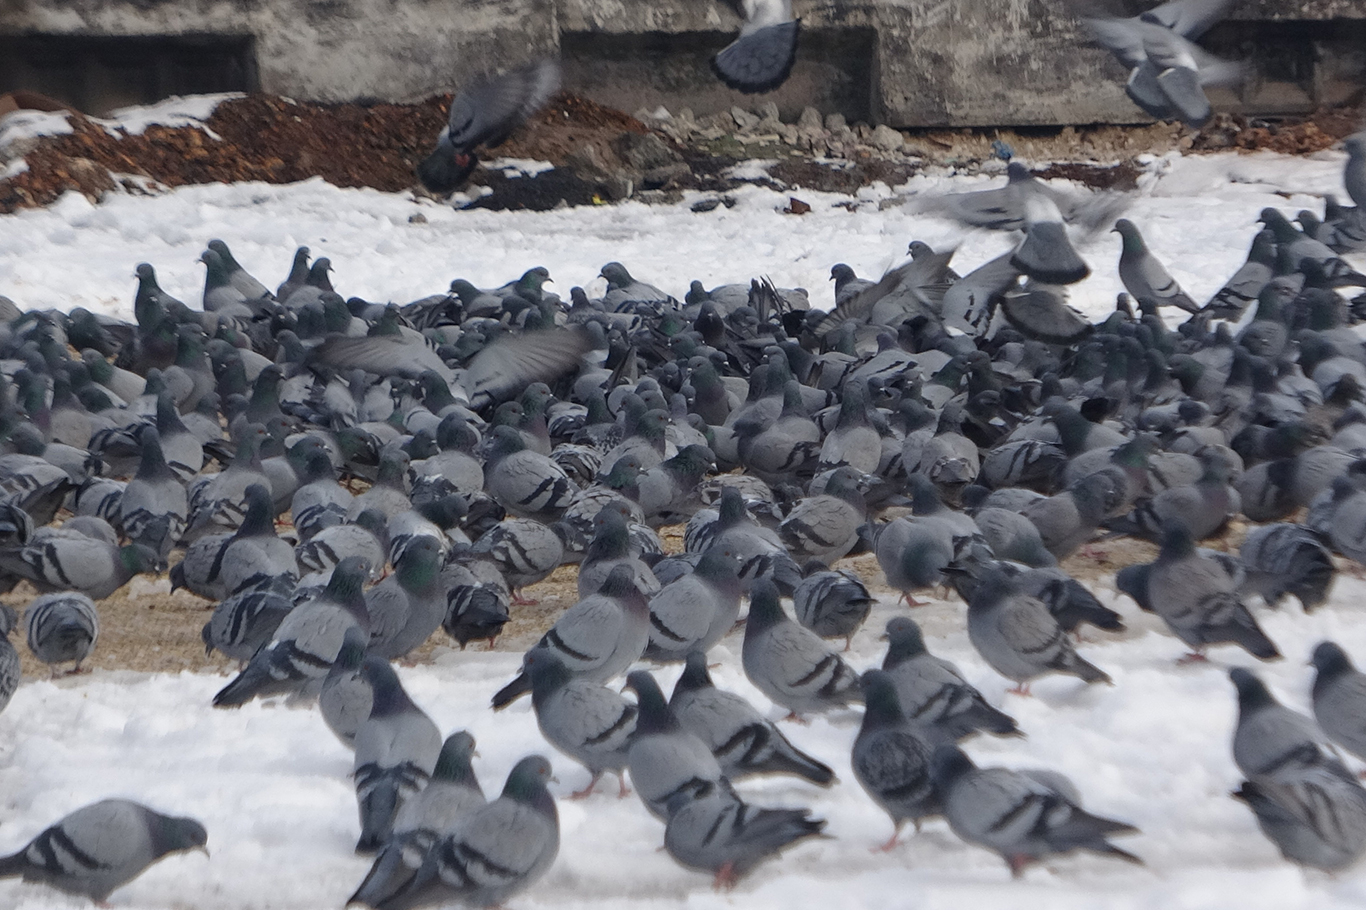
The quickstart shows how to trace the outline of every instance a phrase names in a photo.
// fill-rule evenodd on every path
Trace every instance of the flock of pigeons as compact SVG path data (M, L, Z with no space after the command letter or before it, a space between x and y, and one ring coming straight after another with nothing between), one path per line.
M473 737L442 732L404 690L392 666L442 629L459 644L496 637L527 587L576 562L578 599L525 655L520 673L492 698L496 710L529 693L545 741L592 774L615 773L662 823L669 855L728 887L763 860L824 829L808 810L751 806L733 784L755 774L788 774L831 787L832 768L802 750L759 708L711 683L708 652L734 629L747 598L741 663L754 686L791 717L864 705L851 763L859 784L893 821L892 848L904 824L942 816L960 838L998 853L1017 876L1030 864L1079 849L1139 862L1109 839L1136 829L1082 809L1076 787L1056 772L979 768L957 744L974 734L1020 735L1017 724L928 647L908 614L891 620L881 668L853 669L838 650L867 620L873 600L860 577L833 564L866 551L911 606L915 593L950 585L966 603L966 631L983 661L1027 694L1030 681L1053 672L1109 683L1072 641L1080 624L1120 631L1123 622L1058 564L1104 532L1160 542L1154 561L1121 569L1116 585L1202 658L1208 647L1233 644L1264 660L1280 656L1248 605L1295 596L1308 612L1326 602L1338 555L1366 564L1366 349L1357 326L1366 316L1366 279L1341 254L1366 251L1366 132L1347 139L1346 189L1355 205L1287 218L1267 208L1247 261L1206 304L1190 299L1146 247L1137 225L1120 218L1122 294L1112 315L1093 325L1066 306L1066 287L1091 271L1068 241L1067 223L1112 216L1108 201L1063 196L1013 161L1005 188L943 198L936 206L970 224L1024 233L1014 250L959 277L947 252L912 242L907 263L872 281L836 264L834 309L811 310L805 292L762 282L689 290L681 301L609 262L603 298L552 295L543 267L493 290L454 280L449 291L402 306L341 297L330 283L331 262L300 247L289 277L272 294L218 240L208 243L202 310L161 290L151 265L139 265L133 325L79 310L0 314L0 578L8 588L25 579L45 592L23 611L28 647L45 664L82 663L99 637L98 603L140 573L161 572L214 605L203 642L243 664L213 702L224 709L273 695L317 704L331 729L353 753L360 851L376 859L351 901L386 910L453 902L492 907L533 883L555 861L560 837L546 758L523 758L490 802L472 772ZM1237 793L1288 860L1335 872L1366 856L1366 794L1336 748L1366 760L1366 679L1334 643L1315 649L1314 721L1277 704L1252 672L1233 670L1240 712L1233 757L1247 779ZM111 799L73 812L0 863L0 873L102 900L163 855L207 845L202 825ZM460 99L424 178L445 185L555 81L554 67L537 66L487 116L483 104ZM1240 515L1256 525L1235 556L1199 547ZM18 653L0 636L0 709L19 684ZM640 660L686 666L668 699ZM683 523L684 553L667 553L656 529ZM1155 78L1179 108L1183 82L1166 69ZM1191 314L1175 331L1160 316L1166 306ZM607 684L624 674L633 700ZM19 623L5 606L0 632Z

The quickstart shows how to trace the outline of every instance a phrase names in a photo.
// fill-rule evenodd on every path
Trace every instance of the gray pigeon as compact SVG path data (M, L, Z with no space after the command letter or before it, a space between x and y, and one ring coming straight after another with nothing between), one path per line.
M448 609L446 592L441 582L442 544L433 538L422 537L412 541L395 563L393 573L365 594L366 608L370 618L371 651L382 658L396 659L406 655L423 644L445 619Z
M21 662L18 652L10 641L9 636L19 621L13 608L6 605L0 605L0 713L8 705L19 684L21 676Z
M649 567L641 558L626 521L618 511L608 508L602 510L595 519L596 531L580 565L577 578L577 590L581 598L589 596L598 591L609 575L619 567L628 567L635 587L648 597L658 594L661 589L659 582Z
M724 780L723 771L715 756L704 741L684 728L671 710L654 678L646 671L635 671L627 676L627 687L636 693L638 713L627 755L628 768L637 793L648 810L659 819L667 820L669 802L680 794L699 796L708 794Z
M356 731L353 771L360 819L361 833L355 849L359 853L375 853L390 840L396 815L405 801L425 787L440 754L443 739L434 722L411 701L390 665L383 661L366 661L360 668L373 693L371 713Z
M1246 574L1241 590L1260 594L1268 604L1276 605L1288 594L1299 599L1305 612L1312 612L1326 602L1336 571L1331 554L1319 535L1306 526L1289 523L1277 523L1252 529L1239 548L1239 558Z
M738 38L712 58L712 69L728 87L749 94L772 91L785 82L795 62L800 20L793 17L791 0L738 0L737 5L744 20Z
M1009 864L1013 877L1020 877L1029 864L1081 849L1142 864L1142 860L1108 842L1109 836L1136 833L1134 826L1084 812L1074 786L1065 778L1053 772L1018 771L1002 768L979 769L957 746L940 745L931 757L931 772L945 817L956 836L997 853Z
M372 679L381 674L382 670L363 672L365 663L389 663L383 658L367 653L369 636L357 626L346 630L341 649L323 680L319 695L319 706L324 722L346 747L354 751L355 736L361 725L369 718L374 702Z
M625 774L629 744L636 729L637 707L615 691L597 683L574 677L559 657L547 650L534 650L525 657L524 670L530 677L533 704L539 728L549 744L587 768L592 776L587 786L573 794L572 799L587 797L605 771L612 771L619 776L621 797L626 795Z
M844 466L834 470L823 493L798 500L779 527L779 534L795 558L813 558L829 565L848 554L859 541L859 530L866 520L866 506L858 485L861 474L852 467Z
M866 620L871 610L874 600L858 576L847 570L829 570L821 562L812 562L807 568L809 573L797 587L793 594L794 614L801 624L825 639L845 638L847 651L851 646L853 636Z
M1366 675L1356 670L1346 653L1335 643L1325 641L1316 646L1311 659L1317 673L1311 692L1314 716L1320 727L1332 740L1360 759L1366 760Z
M538 754L521 759L510 773L499 798L457 819L433 844L410 883L396 894L371 904L378 910L403 910L453 902L478 907L496 907L543 877L558 853L560 836L556 806L545 785L553 778L550 763Z
M859 701L858 674L849 666L815 634L786 615L780 603L778 590L772 582L760 578L752 588L750 606L742 648L742 663L746 675L763 694L776 704L788 709L793 717L803 713L827 711Z
M663 587L649 602L650 619L649 642L645 652L645 657L658 661L681 660L694 650L706 652L735 627L740 608L741 588L734 560L714 549L703 554L695 569Z
M221 599L250 585L277 577L286 577L297 581L298 569L294 548L277 534L272 516L273 508L269 489L263 484L251 484L244 493L246 507L240 526L230 536L212 535L199 538L187 548L185 559L176 567L172 581L210 599Z
M1196 550L1192 536L1183 524L1173 522L1165 527L1161 551L1151 564L1126 566L1116 575L1116 586L1135 600L1144 609L1157 612L1176 636L1193 650L1192 659L1203 659L1203 653L1208 644L1235 643L1262 660L1280 657L1274 644L1268 639L1238 595L1236 581L1222 563Z
M879 849L887 852L895 846L905 821L912 821L918 832L922 819L940 814L939 796L930 775L930 759L937 741L933 728L921 725L909 719L902 710L894 681L886 672L874 669L865 672L861 680L866 710L852 750L853 773L865 791L890 815L894 825L893 835Z
M1225 283L1202 309L1214 317L1234 321L1238 321L1249 305L1257 301L1266 286L1275 275L1275 236L1270 230L1261 230L1254 238L1247 260Z
M1305 768L1324 766L1350 779L1350 774L1333 753L1331 743L1311 718L1278 703L1260 679L1244 668L1234 668L1228 674L1237 691L1239 712L1232 744L1233 757L1243 775L1255 782Z
M1032 279L1050 285L1065 285L1079 282L1090 274L1090 269L1071 245L1061 211L1050 196L1040 193L1028 195L1023 207L1025 237L1012 256L1009 264Z
M163 453L159 434L155 427L146 427L141 436L142 457L136 474L126 487L118 507L118 524L129 541L146 545L164 560L183 534L188 516L188 502L184 487L168 465Z
M417 173L424 186L433 193L448 194L461 187L478 162L474 151L480 146L492 148L500 145L517 126L544 106L559 88L560 72L557 62L544 60L498 75L475 80L453 98L447 124L438 136L436 148L418 167Z
M934 728L944 739L957 742L982 730L1000 735L1021 735L1014 719L990 705L977 689L970 684L952 663L928 653L918 624L906 617L895 617L887 623L886 634L889 646L881 668L893 681L901 709L911 721Z
M1344 184L1350 197L1357 207L1359 213L1366 208L1366 129L1344 138L1344 147L1348 154L1348 159L1344 166Z
M241 674L214 696L215 707L237 707L256 697L284 694L309 697L315 695L340 651L348 628L358 628L369 638L369 622L363 594L363 584L370 571L364 560L352 556L337 565L326 588L321 594L299 604L282 621L273 638L255 654Z
M688 654L684 672L675 685L669 704L670 709L683 727L706 743L716 757L727 777L733 780L756 774L790 774L804 778L820 786L828 786L835 780L834 773L828 766L795 748L776 727L739 695L717 689L708 674L705 652L696 650Z
M972 644L993 669L1017 683L1016 692L1027 695L1030 680L1055 671L1076 676L1088 683L1111 682L1108 676L1076 653L1068 636L1043 602L1020 591L1019 586L1000 569L989 568L979 576L977 586L968 602L968 632Z
M60 593L45 595L34 600L25 610L26 631L28 648L37 659L51 667L55 677L57 664L74 662L72 673L79 673L81 663L93 650L99 635L99 619L95 604L91 599L80 593Z
M743 803L729 786L719 786L699 797L681 792L669 802L664 844L671 857L683 866L714 874L714 890L730 889L758 864L801 840L820 835L825 825L824 820L811 818L809 809L778 809L754 807Z
M487 802L471 765L475 747L474 738L465 730L447 736L427 786L403 804L395 818L392 838L377 855L370 871L347 903L358 903L374 907L382 900L397 894L410 884L432 846L443 832L451 828L456 821L484 806Z
M1112 230L1121 234L1122 248L1118 272L1126 290L1141 304L1153 306L1173 306L1191 313L1196 313L1201 309L1180 287L1163 266L1148 249L1138 228L1129 219L1119 219Z
M1331 873L1345 869L1357 863L1366 851L1366 792L1356 780L1325 767L1292 768L1275 776L1244 782L1232 795L1252 808L1262 832L1278 847L1285 858L1298 864Z
M0 570L28 579L42 591L75 591L95 600L102 600L121 588L136 574L159 571L164 565L155 552L140 543L120 547L114 542L99 540L79 535L54 535L42 537L36 535L27 544L15 549L0 550Z
M515 427L501 425L494 428L488 443L488 459L485 466L486 490L497 502L515 516L549 522L559 518L578 489L558 464L548 457L527 449Z
M159 859L171 853L198 849L206 851L207 835L203 825L192 819L164 815L130 800L108 799L76 810L39 834L17 853L0 858L0 877L22 877L24 881L45 884L69 894L82 895L102 904L114 890L133 880Z
M598 593L582 599L564 613L531 650L547 650L560 658L575 677L602 684L622 673L643 654L649 638L649 612L646 597L635 587L630 566L615 568ZM530 678L523 671L493 697L492 706L499 710L531 690Z
M229 658L244 663L250 659L260 647L270 641L279 625L294 606L291 597L294 591L293 580L286 576L271 578L259 585L252 585L225 598L216 605L209 621L204 625L201 636L206 646L206 656L216 649Z
M521 589L545 580L565 559L565 543L561 531L556 528L528 518L508 518L491 527L473 543L472 552L489 560L500 569L512 592L514 603L522 603Z

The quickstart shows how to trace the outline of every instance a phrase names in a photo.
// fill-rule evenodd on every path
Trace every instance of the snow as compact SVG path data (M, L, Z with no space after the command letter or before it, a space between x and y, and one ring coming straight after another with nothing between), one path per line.
M1008 683L985 666L967 641L960 602L939 602L916 611L932 650L958 664L973 683L1020 721L1026 740L973 739L966 748L979 764L1051 768L1071 776L1092 811L1132 822L1143 832L1121 842L1148 862L1142 868L1091 855L1058 859L1014 882L999 858L958 841L940 820L887 854L870 852L890 834L890 822L857 785L848 764L859 715L852 709L784 728L796 744L834 766L841 780L827 791L785 778L740 783L741 794L758 805L805 805L830 822L826 834L759 868L733 895L713 894L706 876L682 869L660 850L662 827L633 796L619 801L611 778L585 802L559 801L563 848L547 878L510 902L518 910L538 908L884 907L1101 908L1348 908L1366 901L1366 873L1307 875L1281 859L1244 806L1227 796L1240 780L1228 749L1236 710L1227 667L1257 663L1235 648L1217 648L1209 665L1176 666L1184 648L1156 621L1101 582L1096 593L1131 625L1122 638L1089 631L1080 651L1114 678L1113 688L1053 677L1036 683L1032 699L1003 694ZM789 194L753 187L735 192L735 207L693 214L688 204L584 207L537 214L457 210L409 195L337 189L315 179L286 187L255 184L197 186L152 196L111 195L97 206L72 193L53 206L0 218L0 291L25 308L78 307L129 316L137 262L153 262L167 291L197 305L204 276L196 259L208 238L224 238L244 265L270 285L284 277L297 244L332 259L342 294L403 302L444 290L457 275L484 286L501 284L535 264L548 266L563 296L612 259L681 297L693 277L709 286L767 275L780 285L808 287L814 305L830 306L829 267L840 260L869 275L901 260L909 239L959 246L954 265L962 272L1004 251L1012 240L910 212L907 194L977 189L1000 181L941 172L915 178L906 188L865 190L852 212L847 197L797 191L814 208L805 216L782 215ZM282 910L341 906L369 865L351 853L358 830L348 753L328 732L316 711L256 703L229 712L209 707L226 677L207 674L154 675L101 671L80 678L26 680L0 722L0 852L16 849L61 815L100 798L122 795L205 822L212 854L169 857L110 898L122 910ZM1153 158L1130 212L1156 253L1197 301L1208 298L1243 260L1262 207L1318 208L1322 193L1341 192L1341 153L1298 159L1268 155ZM516 759L535 750L552 756L561 797L584 785L588 773L543 744L526 700L496 715L487 699L516 671L518 654L440 649L432 665L397 668L409 692L445 732L467 727L479 741L475 768L491 795ZM1257 613L1287 659L1255 668L1287 704L1307 709L1312 646L1327 637L1366 660L1365 582L1344 575L1327 606L1308 617L1295 608ZM1114 306L1118 239L1104 233L1078 242L1097 273L1074 289L1073 303L1094 317ZM714 651L716 681L780 716L742 676L737 635ZM42 887L0 881L0 903L22 910L89 906ZM881 628L901 608L882 602L847 657L860 671L881 662ZM679 671L671 666L657 672L667 693Z

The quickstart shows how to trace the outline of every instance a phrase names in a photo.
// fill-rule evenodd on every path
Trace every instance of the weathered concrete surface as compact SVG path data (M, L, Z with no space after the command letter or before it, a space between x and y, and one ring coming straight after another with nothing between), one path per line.
M407 100L458 86L477 72L504 67L536 55L562 53L568 87L623 109L690 107L697 115L773 100L787 119L806 106L899 127L1021 125L1144 121L1144 115L1123 96L1123 68L1095 46L1060 0L794 0L805 34L790 82L770 96L748 97L726 90L710 73L707 60L738 31L739 19L730 5L713 0L148 0L0 0L0 34L138 36L216 34L252 37L260 89L323 102L364 98ZM1286 112L1341 98L1362 83L1366 65L1366 0L1248 0L1208 36L1210 45L1227 55L1264 61L1243 92L1219 97L1216 106L1258 113ZM1153 4L1140 0L1110 0L1114 11L1135 13Z

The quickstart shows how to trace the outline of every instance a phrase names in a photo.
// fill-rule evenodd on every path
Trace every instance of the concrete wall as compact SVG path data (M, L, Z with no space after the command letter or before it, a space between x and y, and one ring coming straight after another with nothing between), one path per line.
M715 0L177 0L0 0L0 34L139 36L215 34L251 37L259 88L301 99L332 101L359 99L407 100L450 89L478 71L499 68L537 55L562 53L568 87L620 108L689 107L698 115L773 99L787 118L807 106L898 126L1048 125L1096 122L1140 122L1145 118L1122 94L1123 69L1090 41L1059 0L794 0L805 27L798 63L789 82L771 96L747 97L723 88L708 70L708 58L729 41L740 24L733 7ZM1241 93L1222 96L1220 107L1279 114L1338 99L1366 84L1366 0L1248 0L1208 36L1212 49L1268 62ZM1134 12L1151 5L1140 0L1110 0L1116 12Z

